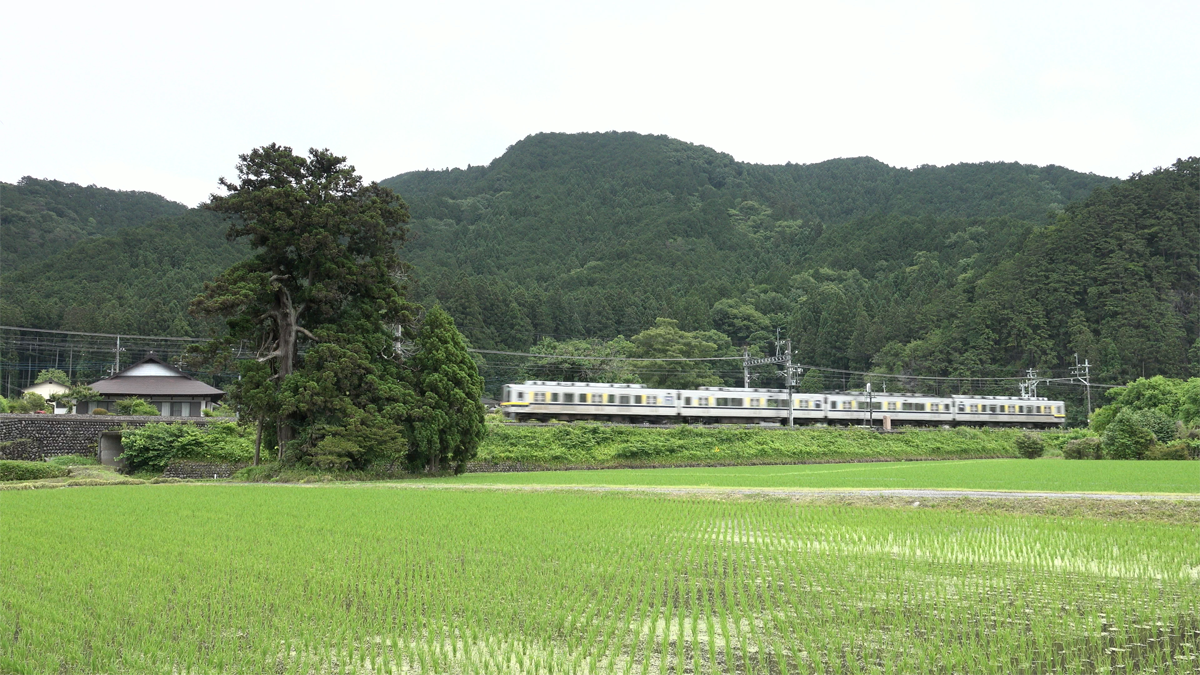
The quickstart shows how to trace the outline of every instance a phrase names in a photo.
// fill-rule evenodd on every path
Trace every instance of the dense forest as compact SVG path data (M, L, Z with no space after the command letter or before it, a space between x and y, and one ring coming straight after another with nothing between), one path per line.
M1200 299L1197 158L1121 181L1053 166L992 163L901 169L867 158L839 159L811 165L755 166L710 149L659 136L601 134L539 134L520 141L486 167L406 173L382 182L406 199L413 217L404 257L412 266L411 292L416 302L443 304L476 348L568 354L640 355L665 340L706 354L738 353L742 344L770 352L777 332L792 339L801 363L833 369L960 377L1016 376L1029 367L1060 373L1075 357L1090 360L1100 381L1117 383L1144 375L1184 376L1200 370ZM7 325L106 332L201 335L209 328L183 310L204 282L246 253L223 238L224 226L215 215L147 195L29 179L3 188L3 269L0 320ZM654 372L566 361L538 369L489 360L488 388L505 379L539 375L654 379ZM741 380L734 371L714 373L730 383Z

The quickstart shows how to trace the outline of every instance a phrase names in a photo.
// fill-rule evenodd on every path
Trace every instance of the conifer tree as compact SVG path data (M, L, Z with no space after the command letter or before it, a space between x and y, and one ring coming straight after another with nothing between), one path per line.
M417 340L418 351L406 364L411 371L414 400L408 411L406 423L409 440L408 458L410 466L435 473L450 465L457 474L463 472L468 461L474 457L485 432L482 400L483 381L463 339L450 315L436 304L427 313Z

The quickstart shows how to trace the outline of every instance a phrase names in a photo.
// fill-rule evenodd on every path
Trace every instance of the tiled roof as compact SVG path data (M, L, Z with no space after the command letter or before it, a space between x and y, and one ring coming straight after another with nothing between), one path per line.
M223 396L225 392L199 381L183 376L174 377L168 376L149 376L127 377L118 376L98 381L90 385L98 393L104 395L153 396Z

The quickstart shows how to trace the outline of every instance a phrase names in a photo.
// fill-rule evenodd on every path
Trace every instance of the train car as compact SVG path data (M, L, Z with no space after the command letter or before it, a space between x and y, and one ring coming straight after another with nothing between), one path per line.
M500 405L506 417L518 421L564 421L587 420L622 423L763 424L785 424L789 418L787 390L759 388L703 387L692 390L650 388L641 384L529 381L504 386ZM886 415L894 425L939 426L1013 426L1039 428L1060 427L1065 421L1064 402L1039 398L951 396L941 397L902 393L835 392L820 394L793 393L791 414L796 424L864 425L873 419L878 425Z

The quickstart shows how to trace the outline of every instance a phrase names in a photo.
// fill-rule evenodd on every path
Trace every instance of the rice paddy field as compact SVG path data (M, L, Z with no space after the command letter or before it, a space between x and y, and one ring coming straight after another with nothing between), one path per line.
M1200 541L1194 525L801 503L778 499L730 499L615 493L184 484L0 492L0 672L43 673L1193 673L1200 669Z
M703 467L668 469L626 469L467 474L441 481L454 484L577 485L810 489L851 488L874 489L922 489L1187 494L1200 494L1200 461L1086 461L1006 459L978 459L928 462L883 462L769 466Z

